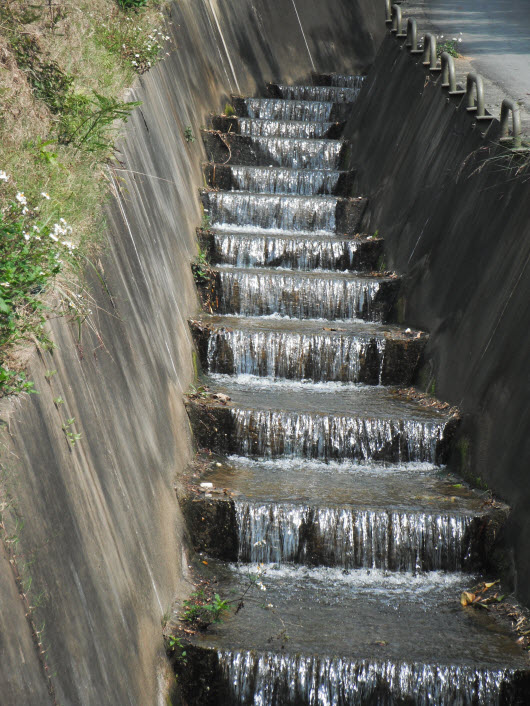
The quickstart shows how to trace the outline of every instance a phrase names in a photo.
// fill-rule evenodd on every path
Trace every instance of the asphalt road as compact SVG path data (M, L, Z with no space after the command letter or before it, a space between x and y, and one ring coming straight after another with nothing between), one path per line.
M494 83L509 96L523 104L526 110L530 110L530 0L424 0L420 1L425 15L446 39L461 38L457 49L468 59L475 70ZM403 9L408 5L405 1Z

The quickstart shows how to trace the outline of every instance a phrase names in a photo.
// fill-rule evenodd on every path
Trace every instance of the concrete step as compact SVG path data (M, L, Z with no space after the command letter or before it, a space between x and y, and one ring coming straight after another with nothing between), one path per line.
M204 163L203 168L206 182L209 186L223 190L242 190L254 193L278 193L308 195L326 195L351 196L353 191L353 180L355 175L354 171L312 170L300 168L296 169L287 167L247 166L216 163Z
M264 319L259 317L203 316L199 319L190 320L190 325L204 372L234 375L253 375L278 379L311 380L315 382L333 381L405 386L410 385L415 375L428 335L416 331L407 333L396 327L364 322L342 322L287 319Z
M246 231L241 230L233 231L212 228L206 231L200 230L199 235L203 249L208 252L210 261L214 264L222 264L233 265L239 268L261 268L266 267L308 271L317 269L347 271L377 271L383 260L383 239L364 235L346 236L316 235L310 232L284 233L272 233L266 230L254 229Z
M347 142L338 140L267 137L252 137L229 133L220 133L215 131L201 130L201 134L209 161L227 164L258 166L340 170L347 146Z

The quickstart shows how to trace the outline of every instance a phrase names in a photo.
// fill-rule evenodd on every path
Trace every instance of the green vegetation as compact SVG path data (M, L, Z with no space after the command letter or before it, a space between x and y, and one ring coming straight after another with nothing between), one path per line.
M199 248L199 253L192 265L192 272L197 285L204 285L208 283L212 276L212 270L208 261L207 253Z
M92 301L83 283L82 271L93 263L103 225L101 207L109 188L107 162L114 157L114 144L120 128L138 103L121 99L136 74L144 72L161 57L169 36L162 33L161 0L54 0L36 0L31 5L21 0L6 0L0 4L0 234L0 395L35 391L24 373L24 347L33 342L52 348L45 321L51 316L66 316L80 327L82 321L91 324Z
M144 7L148 5L148 0L117 0L119 5L122 9L127 10L131 9L134 10L139 9Z
M204 590L201 589L191 594L190 600L184 600L184 605L185 609L181 618L185 622L191 623L198 629L203 630L207 629L210 624L221 622L225 614L229 609L229 602L220 598L219 594L215 594L211 600L207 598Z
M457 44L458 40L454 37L453 39L444 41L437 44L437 56L440 57L442 53L446 52L451 56L456 58L460 56L460 55L457 49Z
M185 139L188 143L192 143L196 141L196 139L194 135L193 136L192 127L189 125L185 127L184 134Z
M235 110L231 104L227 102L225 105L224 111L224 115L228 117L234 116L235 114Z
M73 426L75 423L75 417L72 418L68 419L63 423L62 428L69 443L73 446L82 438L81 434L74 431Z

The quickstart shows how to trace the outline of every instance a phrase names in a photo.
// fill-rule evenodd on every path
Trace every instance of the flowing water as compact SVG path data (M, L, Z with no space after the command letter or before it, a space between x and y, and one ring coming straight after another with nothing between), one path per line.
M247 136L257 136L270 137L272 136L294 138L323 138L335 124L334 122L317 121L313 122L295 121L287 121L246 118L239 118L240 134Z
M349 320L361 318L381 319L381 312L376 306L377 296L381 287L382 279L365 276L349 277L338 274L316 273L293 273L276 270L238 269L218 267L220 297L219 312L225 314L233 313L248 316L260 316L276 314L293 318L334 320L341 319Z
M383 323L392 318L400 280L375 272L382 253L381 240L355 236L359 221L343 219L350 200L338 195L345 142L326 137L340 128L362 87L362 77L335 74L315 77L315 86L269 85L269 98L238 99L239 128L259 157L256 166L229 165L232 191L204 191L203 198L212 225L209 248L215 263L210 314L190 322L210 389L227 396L209 406L194 401L195 420L210 447L200 467L206 490L192 499L198 513L202 549L212 550L208 563L222 595L237 595L243 585L254 585L260 595L247 594L241 611L192 639L193 647L209 655L200 665L200 684L212 683L194 700L193 690L187 694L189 704L259 706L333 706L418 704L428 706L524 704L529 692L528 661L505 628L487 613L460 607L459 593L476 583L487 549L488 526L508 513L500 504L495 507L444 469L458 420L447 407L387 385L410 385L416 374L427 335ZM233 565L213 558L224 535L231 536ZM212 513L212 507L223 508L223 532Z
M341 154L344 148L344 142L339 140L287 138L281 137L254 137L253 143L257 151L266 161L270 161L270 166L316 169L336 170L340 168L340 162Z
M291 100L319 101L339 103L346 102L346 103L355 101L360 89L356 87L332 86L293 86L278 84L274 87L284 99Z
M478 533L473 517L468 515L379 510L362 510L349 507L315 507L293 504L236 502L236 514L239 531L239 556L242 561L251 562L278 563L286 562L311 563L313 554L320 564L353 568L369 568L402 571L462 570L469 559Z
M329 170L310 170L287 168L255 167L233 165L231 169L232 177L239 190L257 193L271 193L308 195L317 194L334 194L341 172Z
M214 244L216 259L239 268L258 267L258 268L279 267L284 269L307 270L323 269L328 270L354 270L358 268L360 252L363 244L360 240L323 236L312 234L273 235L256 231L248 233L226 232L214 230Z
M246 105L249 117L256 119L279 120L310 121L309 122L321 121L325 122L330 120L332 114L333 106L333 102L313 101L302 101L267 98L250 98L246 100Z
M219 655L221 667L227 680L232 686L233 695L237 703L252 703L276 706L292 703L303 703L313 706L362 705L375 702L379 706L393 706L397 700L406 699L419 706L446 706L450 704L497 704L500 690L513 677L510 670L492 670L450 666L397 663L393 661L357 661L341 658L291 656L277 653L261 653L222 651Z
M278 230L311 230L317 233L334 233L336 225L335 218L338 198L333 196L319 197L291 195L253 194L246 192L208 192L206 196L209 207L210 221L214 227L223 227L236 225Z

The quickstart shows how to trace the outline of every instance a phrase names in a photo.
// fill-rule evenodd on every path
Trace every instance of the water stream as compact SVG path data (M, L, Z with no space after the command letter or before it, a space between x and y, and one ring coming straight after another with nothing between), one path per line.
M341 172L328 170L309 170L286 168L254 167L233 165L231 169L232 177L239 190L257 193L278 193L308 195L317 194L333 194Z
M215 262L210 313L191 323L211 390L222 393L221 402L194 403L202 438L209 443L202 478L210 491L195 497L203 543L231 535L235 565L208 558L220 594L234 595L259 573L265 594L246 600L241 612L193 638L193 646L209 655L200 665L200 684L217 684L224 696L209 692L207 706L335 706L416 704L422 706L483 706L523 704L528 663L506 628L486 613L460 607L459 592L477 582L492 515L502 511L443 470L457 417L433 400L385 386L410 384L416 375L426 335L383 323L393 315L400 281L376 272L382 245L341 227L346 199L337 196L345 142L326 138L347 116L362 87L362 77L336 74L315 77L315 86L269 85L269 98L238 99L239 128L260 166L228 165L231 190L203 192L212 227L209 247ZM220 424L228 430L221 444Z

